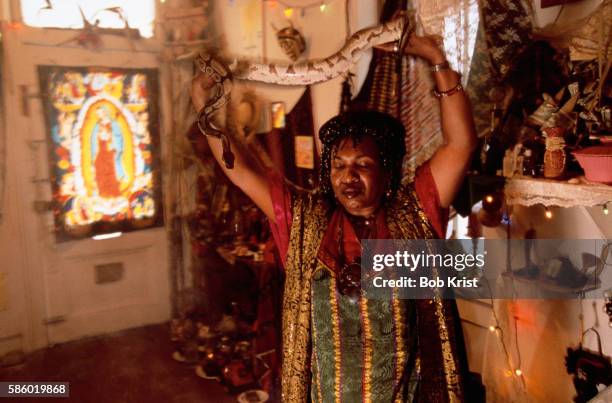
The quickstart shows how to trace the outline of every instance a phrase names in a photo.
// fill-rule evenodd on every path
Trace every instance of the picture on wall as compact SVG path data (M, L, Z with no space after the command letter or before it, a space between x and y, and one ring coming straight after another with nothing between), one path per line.
M294 137L295 153L295 161L296 167L301 168L310 169L314 169L314 140L313 136L305 135L307 136L298 135Z
M50 152L51 176L56 234L58 241L120 231L128 231L162 225L160 173L158 157L159 147L157 94L157 70L147 69L93 68L38 66Z
M273 102L271 105L272 123L272 127L276 129L280 129L285 128L286 123L285 120L285 106L284 102Z

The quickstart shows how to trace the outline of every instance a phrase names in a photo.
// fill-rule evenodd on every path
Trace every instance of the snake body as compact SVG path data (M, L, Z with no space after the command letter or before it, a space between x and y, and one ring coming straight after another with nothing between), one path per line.
M210 96L203 108L199 111L197 121L199 130L205 135L219 138L222 142L223 149L223 153L222 157L227 169L233 169L234 158L227 135L221 128L217 128L213 122L212 117L213 114L227 104L231 92L232 82L231 80L232 76L231 71L221 62L210 55L201 53L195 61L198 71L206 73L212 78L214 82Z
M364 51L374 46L400 39L405 24L403 18L398 18L387 23L358 31L352 35L341 49L327 58L315 60L309 60L288 64L282 64L270 63L266 64L254 63L248 63L248 69L234 72L235 77L241 79L283 85L309 85L329 80L342 74L358 61Z
M275 63L258 63L246 60L234 61L229 67L219 59L213 57L209 54L201 53L195 60L198 72L204 72L212 77L215 82L211 96L198 115L198 126L203 134L221 138L223 145L223 157L226 167L231 168L233 164L233 156L229 147L229 140L222 130L216 127L212 121L212 115L228 102L231 91L231 85L232 77L243 80L282 85L293 85L298 86L309 85L330 80L348 71L351 66L355 64L366 50L375 46L399 40L398 49L402 49L414 27L414 18L401 17L382 24L355 32L340 50L326 58L285 64Z

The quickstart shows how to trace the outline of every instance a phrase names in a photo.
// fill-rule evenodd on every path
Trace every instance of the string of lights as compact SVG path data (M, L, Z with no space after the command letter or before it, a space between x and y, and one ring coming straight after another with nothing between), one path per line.
M507 368L506 375L511 376L513 375L520 378L523 389L526 387L523 376L523 372L521 368L521 356L518 342L517 319L515 315L513 315L514 319L515 333L515 342L518 355L517 362L518 366L514 367L511 360L509 351L505 341L504 332L499 319L495 310L494 303L490 286L487 278L483 278L487 287L489 292L490 308L494 321L494 325L489 326L489 331L494 332L497 336L502 348L506 362Z
M552 211L548 206L544 206L545 211L544 212L545 218L550 219L552 219L554 215ZM609 215L608 203L606 203L600 206L602 206L602 211L604 215Z
M317 0L313 2L303 5L290 4L283 0L265 0L271 8L275 8L279 5L285 9L283 11L286 18L290 18L294 15L294 10L300 10L302 17L306 10L314 8L319 8L320 12L325 12L329 4L335 0Z

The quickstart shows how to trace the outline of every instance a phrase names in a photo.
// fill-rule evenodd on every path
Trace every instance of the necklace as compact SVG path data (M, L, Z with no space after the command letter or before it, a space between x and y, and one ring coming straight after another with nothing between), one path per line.
M339 240L338 251L340 262L340 271L337 278L337 286L340 294L350 297L353 301L359 297L361 289L361 256L356 257L352 262L347 262L347 257L344 250L344 217L346 216L351 224L360 244L363 253L363 247L360 240L372 238L376 231L376 215L374 214L366 217L354 216L346 214L341 221L339 226L338 239Z

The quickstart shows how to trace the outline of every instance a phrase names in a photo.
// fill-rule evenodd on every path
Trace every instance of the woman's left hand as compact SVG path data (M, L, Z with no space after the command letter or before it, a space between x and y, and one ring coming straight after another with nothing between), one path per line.
M421 36L412 33L407 41L403 50L402 50L404 54L412 55L423 59L433 65L443 63L446 59L445 55L439 44L441 37L433 35ZM397 51L397 42L393 42L391 43L386 43L376 47L386 51Z
M413 33L410 36L403 50L404 54L407 54L420 57L427 61L433 65L443 63L446 59L445 55L439 44L443 38L433 35L423 36L419 36Z

